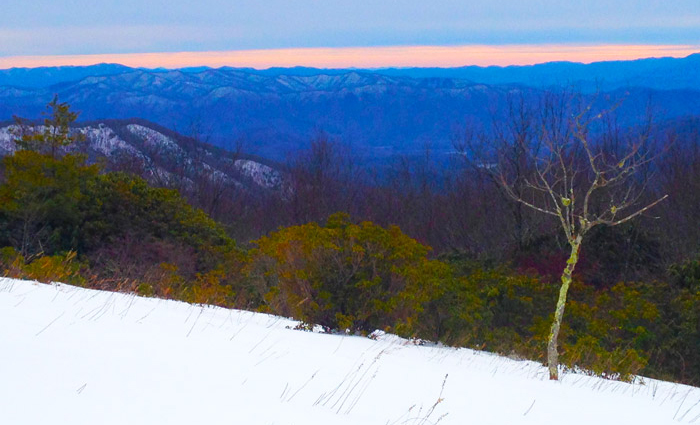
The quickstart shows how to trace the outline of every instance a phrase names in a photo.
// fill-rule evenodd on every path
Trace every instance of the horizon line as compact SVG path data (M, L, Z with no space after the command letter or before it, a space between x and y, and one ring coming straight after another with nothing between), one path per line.
M243 50L97 54L65 55L11 56L0 57L0 69L15 68L30 68L52 66L85 66L106 63L113 63L131 67L175 69L189 67L230 67L264 69L276 67L357 68L420 67L503 66L533 65L550 62L573 62L585 64L604 61L618 61L665 57L684 57L700 52L700 45L607 44L507 44L503 45L469 45L435 46L426 45L359 47L321 47Z

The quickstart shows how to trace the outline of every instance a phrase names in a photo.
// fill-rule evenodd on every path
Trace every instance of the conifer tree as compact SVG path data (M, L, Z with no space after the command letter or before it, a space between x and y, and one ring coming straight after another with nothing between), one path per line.
M71 125L77 120L79 113L71 111L69 103L60 103L56 94L52 101L47 104L47 112L44 113L43 127L40 132L33 128L28 128L27 124L21 118L14 116L19 130L14 141L20 149L36 151L42 153L48 154L55 159L62 148L84 140L84 135L80 134L71 134Z

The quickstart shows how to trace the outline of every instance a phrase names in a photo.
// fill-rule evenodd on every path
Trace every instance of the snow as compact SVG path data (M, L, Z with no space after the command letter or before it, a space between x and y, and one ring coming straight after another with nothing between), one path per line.
M72 287L0 278L0 424L304 424L510 424L651 424L700 423L700 389L648 379L626 384L566 372L561 382L548 381L545 368L533 362L513 360L482 352L429 345L422 346L380 331L372 338L307 332L291 329L298 323L274 316Z
M111 128L101 124L96 127L84 127L79 129L80 133L85 135L90 144L90 147L96 151L108 157L113 156L116 152L124 151L136 158L142 157L138 150L118 137Z
M90 126L78 128L76 131L85 135L91 149L106 156L111 156L120 151L124 151L133 156L138 157L143 157L134 147L118 137L112 129L100 123L97 127ZM16 150L16 146L13 141L16 137L12 131L18 131L18 127L14 125L4 127L0 128L0 155L13 154ZM32 127L31 130L38 132L43 132L45 127L41 125ZM68 150L76 149L75 145L74 147Z
M169 137L153 129L137 124L128 124L126 127L130 132L145 141L143 142L150 147L154 147L167 150L174 154L182 155L183 151L177 143Z
M268 166L251 160L245 160L239 159L234 162L234 165L240 170L242 174L250 178L258 185L262 187L272 189L277 188L281 185L282 177L279 172Z
M11 154L16 150L16 145L14 141L16 139L16 135L12 132L17 130L17 126L13 125L0 128L0 156L4 155Z

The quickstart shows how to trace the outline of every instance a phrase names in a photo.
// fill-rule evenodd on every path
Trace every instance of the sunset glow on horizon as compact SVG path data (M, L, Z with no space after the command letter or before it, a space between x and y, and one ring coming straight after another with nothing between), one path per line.
M200 66L217 67L248 67L258 69L301 66L327 68L438 67L528 65L556 61L565 61L586 63L615 60L630 60L655 57L684 57L700 51L700 45L648 45L642 44L620 45L587 45L541 44L537 45L472 45L450 46L402 46L274 49L195 52L176 52L76 55L32 56L14 56L0 57L0 69L26 67L57 66L83 66L101 63L116 63L133 67L156 68L176 68Z

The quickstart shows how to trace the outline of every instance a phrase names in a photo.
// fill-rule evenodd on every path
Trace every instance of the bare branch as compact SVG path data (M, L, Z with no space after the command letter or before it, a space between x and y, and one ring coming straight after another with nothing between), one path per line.
M651 203L637 211L624 218L617 221L603 220L597 220L592 224L604 224L610 226L615 226L626 222L640 215L665 199L668 198L668 195L664 195L664 196Z

